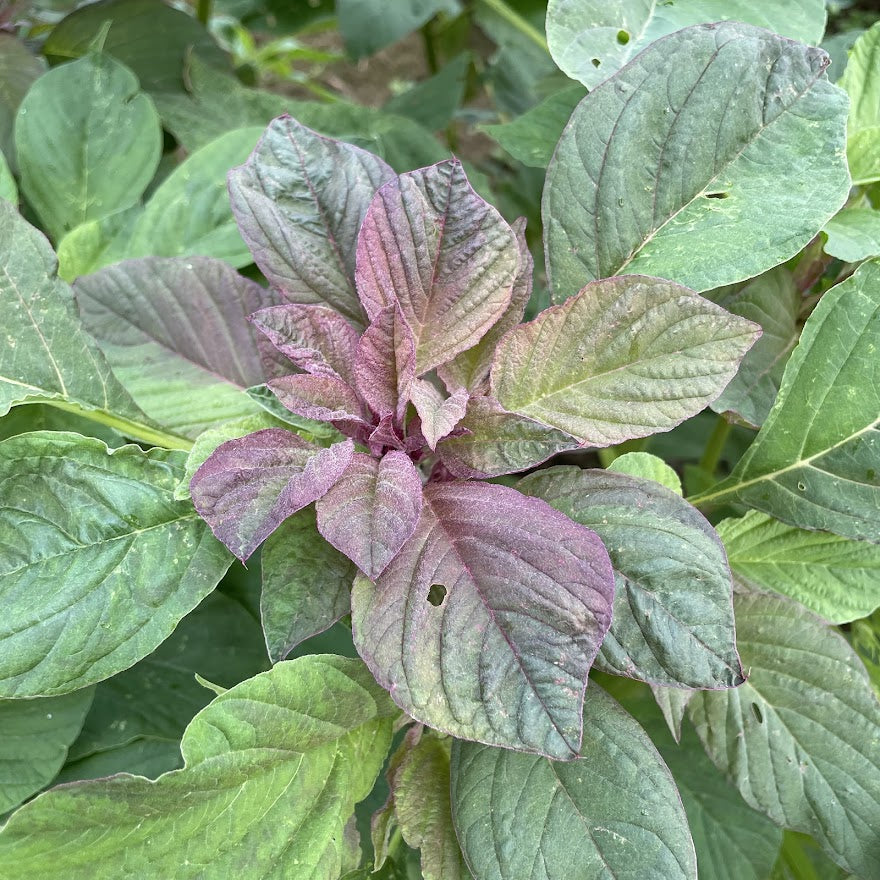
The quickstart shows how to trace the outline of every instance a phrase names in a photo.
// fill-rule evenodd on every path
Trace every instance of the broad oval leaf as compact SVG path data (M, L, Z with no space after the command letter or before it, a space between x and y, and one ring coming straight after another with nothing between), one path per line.
M412 717L457 736L566 759L576 756L581 737L583 693L589 669L609 624L614 580L606 551L595 534L539 501L502 486L469 482L431 483L425 489L422 513L416 531L376 583L358 576L352 595L352 616L355 644L379 682L390 691L393 698Z
M698 505L733 498L799 528L827 530L850 538L880 541L880 358L880 260L863 264L851 278L827 291L805 324L799 342L787 364L777 400L758 435L727 479L691 500Z
M659 483L678 495L683 495L681 480L675 471L659 457L645 452L628 452L615 458L608 466L607 470L628 475L634 477L652 480Z
M150 98L139 92L138 80L131 71L107 55L92 54L47 72L32 86L19 108L15 129L16 149L23 193L55 239L82 223L104 217L135 204L155 173L161 154L162 141L159 117Z
M38 877L53 880L117 880L121 875L174 877L183 880L226 880L234 875L279 880L283 877L337 877L351 866L345 827L357 802L369 793L390 745L393 706L359 662L338 657L313 655L281 664L221 694L192 720L180 744L186 766L154 781L126 774L54 789L19 810L0 832L0 854L8 880Z
M880 743L880 706L872 693L865 670L845 640L808 611L787 600L766 595L737 596L736 601L738 641L745 667L751 671L747 682L736 690L697 693L688 705L689 716L715 765L729 776L747 802L782 826L812 835L838 864L861 877L875 877L880 869L880 845L876 832L880 824L880 769L876 760Z
M851 101L848 123L847 153L854 184L862 184L880 180L880 73L877 68L880 57L880 23L875 23L870 29L859 37L849 54L847 65L839 84L849 94Z
M357 452L338 481L316 504L317 526L322 536L333 546L353 561L371 580L375 580L388 566L415 530L422 506L422 485L421 476L407 455L402 452L391 451L378 460Z
M389 306L399 305L416 344L416 375L421 375L476 344L509 308L520 256L514 233L497 211L474 192L459 161L453 160L403 175L380 188L370 204L358 238L356 279L360 299L371 320Z
M828 237L824 248L825 253L847 262L857 262L880 255L880 211L869 207L853 207L842 210L827 222L823 230ZM880 152L880 127L878 127L878 152Z
M749 511L743 518L722 520L716 528L725 545L730 565L738 579L755 588L787 595L833 623L846 623L869 615L880 606L880 549L877 545L851 540L825 532L807 531L788 526L757 511Z
M269 428L221 444L197 471L190 484L192 498L199 513L208 523L216 536L243 562L289 516L324 495L345 471L353 454L353 444L348 440L327 448L315 447L292 432L278 428Z
M175 501L172 494L184 468L184 454L157 449L145 452L133 445L110 451L103 442L69 433L38 432L14 437L0 443L0 533L4 534L0 566L0 601L5 609L0 631L0 696L21 697L67 693L116 674L152 652L173 630L181 618L213 590L232 560L188 503Z
M244 393L248 387L263 382L266 377L256 332L247 324L246 315L274 301L271 292L236 273L224 262L203 257L181 258L152 257L125 261L77 280L74 290L84 326L99 344L115 373L140 407L163 428L193 439L205 430L222 422L258 412L258 406Z
M791 39L815 45L822 39L826 17L825 0L789 0L785 3L768 3L763 0L675 0L671 3L651 0L551 0L548 4L546 32L550 51L555 61L566 74L592 89L657 39L691 25L728 20L748 23L780 34Z
M709 522L677 494L655 482L620 474L562 466L538 471L519 482L521 491L541 498L573 520L596 531L608 549L617 579L613 621L595 664L603 670L666 686L723 688L739 686L744 679L736 648L732 600L732 582L723 547Z
M241 234L266 278L292 302L329 305L360 328L366 324L354 284L357 236L374 192L395 175L384 161L357 147L320 136L289 117L282 116L271 123L247 162L229 174L229 190L233 209Z
M572 115L549 168L543 201L546 251L553 295L559 301L571 296L590 280L626 273L655 274L703 291L757 275L796 254L843 204L851 187L844 154L847 99L823 74L829 60L823 52L746 25L725 23L691 27L659 40L585 98ZM640 169L634 178L632 160L637 155Z
M644 730L596 684L590 684L584 706L584 740L577 760L564 763L473 743L454 741L452 756L452 792L453 816L459 840L475 880L509 880L513 878L541 878L545 880L593 880L597 878L662 878L666 880L697 880L696 860L684 810L671 775Z
M536 319L509 332L498 345L491 373L492 393L506 409L565 432L592 446L606 446L671 428L700 411L720 394L735 373L742 357L758 335L759 327L727 312L680 285L660 279L629 275L588 284L578 295L541 313Z

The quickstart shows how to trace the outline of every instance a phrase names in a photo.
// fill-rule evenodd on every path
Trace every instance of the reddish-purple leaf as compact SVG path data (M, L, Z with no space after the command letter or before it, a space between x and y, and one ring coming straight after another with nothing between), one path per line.
M293 413L313 419L324 421L345 421L362 422L366 420L362 405L353 389L342 380L334 377L299 374L295 374L270 380L267 384L282 404Z
M546 505L506 487L476 482L429 483L425 488L422 512L416 531L375 584L358 576L351 596L355 643L377 680L389 690L394 700L413 718L460 737L564 759L576 758L581 743L583 698L589 670L611 621L614 577L608 555L597 535Z
M400 433L396 429L393 416L389 415L382 418L379 423L369 436L369 446L374 455L381 455L384 450L389 448L399 450L404 450L405 444Z
M422 434L431 450L435 450L439 440L450 434L465 414L469 397L467 390L463 388L457 389L446 399L435 386L426 380L414 379L410 386L410 398L420 418Z
M354 286L354 273L357 235L371 199L378 187L395 177L393 170L377 156L349 144L322 137L286 115L272 121L246 164L229 173L230 202L242 235L264 275L290 302L329 305L360 327L366 325Z
M252 323L288 358L300 369L312 374L341 378L351 385L354 381L352 367L359 334L339 313L325 306L286 304L262 309L249 316Z
M392 451L379 460L356 452L339 482L316 505L318 529L329 543L352 560L372 581L385 570L415 529L422 506L422 483L419 473L406 454Z
M474 345L507 310L519 261L515 236L502 217L473 191L458 160L453 160L403 175L379 189L369 207L358 240L356 277L359 296L371 319L390 306L398 303L416 341L416 375L421 375Z
M193 501L200 515L207 521L215 535L240 559L246 560L284 519L324 495L342 475L352 458L354 445L350 440L325 448L313 446L294 433L283 429L271 428L223 443L196 472L190 484Z

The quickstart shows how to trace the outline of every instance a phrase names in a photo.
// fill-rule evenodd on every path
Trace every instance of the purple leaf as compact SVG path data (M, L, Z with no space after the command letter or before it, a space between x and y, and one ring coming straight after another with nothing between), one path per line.
M271 428L223 443L196 472L190 484L193 501L200 515L207 521L217 538L243 561L289 516L324 495L345 471L353 455L353 444L350 440L325 448L314 446L288 430Z
M242 235L264 275L291 303L327 304L359 327L366 325L354 285L357 234L373 194L383 184L395 177L393 170L378 157L349 144L324 138L285 115L272 121L247 162L229 173L230 202Z
M392 414L398 422L402 421L406 404L409 400L408 389L415 372L415 342L398 306L393 305L377 313L358 343L354 368L356 388L361 397L380 418Z
M497 211L480 198L470 186L458 160L453 160L403 175L382 187L376 194L368 210L358 239L356 276L359 296L370 318L374 318L384 309L398 302L416 341L416 375L421 375L474 345L507 310L519 261L515 235Z
M419 473L406 454L392 451L379 460L356 452L339 482L316 505L318 529L330 544L348 557L373 581L383 572L415 529L422 506L422 483Z
M366 421L362 406L354 390L341 379L325 376L295 374L270 380L267 384L283 405L295 414L322 421L345 421L362 422Z
M431 726L460 737L564 759L576 758L581 743L583 698L589 670L610 623L615 580L607 552L596 534L542 503L503 486L473 482L428 483L423 492L423 509L416 531L375 584L358 576L351 599L355 645L377 679L409 715Z
M312 374L341 378L349 384L353 384L352 366L359 336L356 330L338 312L323 306L286 304L262 309L250 316L250 320L273 344L281 352L302 370Z
M382 418L379 423L369 436L368 444L375 455L380 456L385 449L389 448L399 450L404 450L405 444L400 434L396 429L394 425L394 418L390 415Z
M450 434L465 414L469 396L466 389L460 388L454 391L450 397L445 398L435 386L426 380L414 379L410 386L410 398L420 418L421 430L426 442L432 451L436 449L438 441Z

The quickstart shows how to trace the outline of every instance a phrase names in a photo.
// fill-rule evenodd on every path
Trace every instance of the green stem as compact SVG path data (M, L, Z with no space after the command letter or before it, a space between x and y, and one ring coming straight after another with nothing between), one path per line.
M550 52L547 41L541 32L520 15L509 7L501 0L479 0L483 6L490 9L546 52Z
M702 469L713 474L717 468L726 442L732 427L731 423L727 421L724 417L719 415L714 428L708 440L699 464Z
M439 66L437 54L433 38L433 33L430 19L421 29L421 33L425 51L426 60L429 70L432 75L436 74L439 70Z
M43 400L35 402L45 403L58 409L79 415L99 424L105 425L118 431L123 435L144 443L170 449L189 451L193 445L193 441L183 437L156 429L138 422L100 410L89 410L71 402L56 400Z
M197 7L196 14L198 19L203 25L207 26L210 20L212 10L213 0L197 0Z

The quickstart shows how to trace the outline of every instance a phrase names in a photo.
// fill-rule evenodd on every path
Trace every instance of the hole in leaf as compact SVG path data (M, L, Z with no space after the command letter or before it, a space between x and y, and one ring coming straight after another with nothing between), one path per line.
M629 42L630 38L630 34L625 30L620 29L617 34L617 42L621 45L625 45Z
M592 58L591 61L592 65L597 68L601 65L601 63L600 59L596 58Z
M427 595L427 600L433 607L439 607L443 602L447 594L446 587L440 584L433 584L430 588Z
M751 706L752 712L755 718L759 724L763 724L763 716L761 711L759 707L756 703L752 703Z
M706 198L715 199L725 199L729 197L729 192L717 192L715 193L705 193Z

